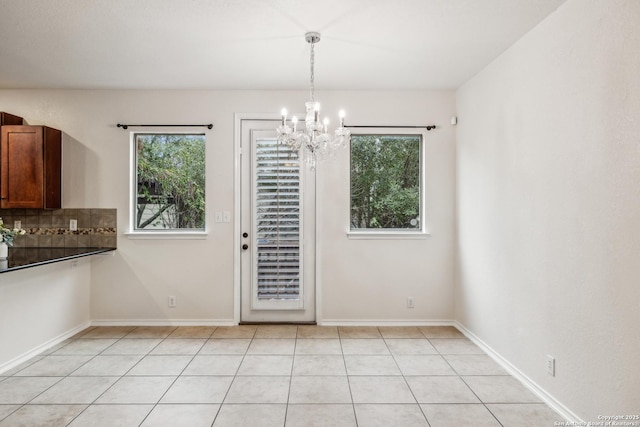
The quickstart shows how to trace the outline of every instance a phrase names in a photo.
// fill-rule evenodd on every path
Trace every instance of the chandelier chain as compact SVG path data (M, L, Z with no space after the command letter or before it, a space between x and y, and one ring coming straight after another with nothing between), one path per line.
M315 61L314 48L315 43L313 41L309 44L311 44L310 51L310 100L314 102L314 65Z

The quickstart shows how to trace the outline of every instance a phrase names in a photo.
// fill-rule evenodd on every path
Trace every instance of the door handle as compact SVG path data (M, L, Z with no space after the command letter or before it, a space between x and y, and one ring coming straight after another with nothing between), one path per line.
M249 248L248 244L243 244L242 246L242 250L247 250Z

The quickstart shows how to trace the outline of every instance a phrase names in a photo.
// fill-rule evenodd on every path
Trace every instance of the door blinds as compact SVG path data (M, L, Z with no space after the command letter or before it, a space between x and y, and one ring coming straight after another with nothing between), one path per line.
M256 254L254 268L258 300L296 300L300 298L301 274L301 202L300 161L290 149L279 144L276 139L257 139L255 149L254 192L255 202L254 219L256 238Z

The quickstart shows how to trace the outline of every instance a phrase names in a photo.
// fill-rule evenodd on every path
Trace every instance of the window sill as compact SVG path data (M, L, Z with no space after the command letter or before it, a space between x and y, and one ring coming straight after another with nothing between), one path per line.
M152 240L195 240L206 239L209 234L205 231L171 231L167 232L128 232L123 234L129 239Z
M347 231L347 236L349 239L360 240L407 240L426 239L430 237L430 233L423 231L409 231L405 232L399 231Z

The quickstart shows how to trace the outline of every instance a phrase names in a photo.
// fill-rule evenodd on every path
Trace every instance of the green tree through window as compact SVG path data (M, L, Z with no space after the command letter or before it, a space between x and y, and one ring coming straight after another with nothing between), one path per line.
M421 192L420 188L421 176L421 135L351 135L351 229L421 229Z
M137 192L136 196L135 229L140 230L159 229L196 229L201 230L205 228L205 136L201 134L135 134Z

